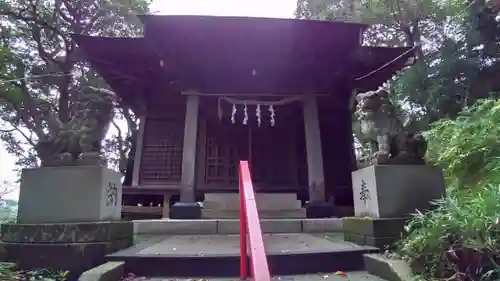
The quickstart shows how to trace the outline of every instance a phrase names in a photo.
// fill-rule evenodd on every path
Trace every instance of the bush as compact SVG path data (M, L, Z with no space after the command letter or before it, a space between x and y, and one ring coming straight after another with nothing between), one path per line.
M416 214L405 228L409 235L398 244L398 253L411 263L417 271L427 277L449 278L455 275L456 280L477 280L485 274L490 275L500 268L496 265L500 262L500 226L499 222L500 200L500 186L491 184L473 191L454 191L452 195L435 203L435 209L429 212Z
M67 271L56 272L44 269L27 271L19 271L15 269L15 264L9 263L0 263L0 280L17 280L40 281L63 281L67 279L68 273Z
M464 109L456 120L441 120L432 124L431 129L424 134L428 142L428 158L429 162L436 163L444 169L445 175L449 186L461 188L469 188L479 186L493 182L500 183L500 100L483 100L468 108Z
M434 203L435 207L432 211L416 214L409 222L406 228L407 236L397 244L397 252L412 264L417 271L427 278L452 278L456 280L475 280L496 278L499 271L500 255L500 106L499 100L484 100L464 110L456 120L443 120L436 122L426 134L429 145L428 155L429 161L443 167L449 188L447 197Z

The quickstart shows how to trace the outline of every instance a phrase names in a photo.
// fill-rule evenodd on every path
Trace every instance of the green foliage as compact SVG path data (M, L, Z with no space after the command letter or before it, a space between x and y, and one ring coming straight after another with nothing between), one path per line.
M416 214L405 228L409 235L398 244L398 253L412 264L414 269L428 279L439 278L450 278L454 276L458 280L496 280L491 277L498 277L499 269L500 241L499 220L498 211L500 207L500 189L498 184L484 184L479 189L455 191L446 198L436 202L433 210L429 212Z
M488 183L500 183L500 125L500 100L487 99L479 101L474 105L463 110L456 119L444 119L434 123L431 128L425 135L429 141L429 159L443 167L449 184L460 188L471 187Z
M20 271L16 269L15 264L11 263L0 263L0 280L19 280L42 281L63 281L67 279L69 272L67 271L52 271L44 269L31 270L27 271Z
M478 280L482 277L489 281L499 273L500 237L500 129L500 100L489 99L476 102L473 106L465 108L456 119L444 119L434 123L425 135L429 142L428 153L429 160L444 168L449 190L448 197L436 202L434 210L424 213L417 213L410 221L406 229L408 236L399 243L398 252L426 277L449 278L454 275L459 280Z
M74 116L78 114L78 108L74 105L85 87L90 86L107 89L107 85L103 81L89 66L84 60L81 52L70 34L79 34L97 36L134 36L141 35L141 24L137 14L147 14L151 0L100 0L84 1L62 0L55 1L45 0L28 0L24 1L0 0L0 86L0 140L4 142L7 151L18 158L18 165L22 167L33 167L38 165L38 152L33 149L39 140L49 138L57 134L60 124L66 124ZM112 161L122 166L130 146L128 139L136 129L136 116L125 106L119 102L116 116L125 120L130 130L125 130L119 140L107 142L112 144L107 147L111 152Z

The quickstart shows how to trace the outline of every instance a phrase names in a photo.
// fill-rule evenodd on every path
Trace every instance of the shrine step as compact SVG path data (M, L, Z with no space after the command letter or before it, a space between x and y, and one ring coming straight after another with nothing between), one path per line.
M255 193L255 199L258 210L278 210L301 209L302 205L301 201L297 199L296 193ZM239 210L240 204L238 193L206 193L203 203L203 207L207 209L235 210Z
M345 280L354 281L386 281L386 280L371 274L366 271L350 271L343 275L335 274L335 272L330 272L311 274L288 275L286 276L271 276L272 280L295 281L347 281ZM149 281L192 281L197 279L207 281L235 281L235 278L213 277L196 277L194 276L178 278L160 277L147 278L146 276L134 276L138 280L142 280L146 279Z
M240 223L239 219L212 219L190 220L159 219L155 220L134 220L134 235L166 235L221 234L238 234L240 229ZM299 219L270 219L260 218L262 233L334 233L343 231L343 222L341 218Z
M278 219L283 218L290 219L295 218L299 219L302 218L306 218L306 211L303 207L298 209L278 210L258 210L259 217L263 219ZM239 218L239 210L230 210L212 209L202 208L202 218L207 219L235 219Z
M301 201L297 199L297 195L294 193L255 193L255 199L258 211L261 218L306 218L306 212L302 205ZM239 209L240 205L239 194L235 193L207 193L203 203L202 218L209 219L231 219L239 218Z
M235 277L239 275L240 260L239 247L240 235L171 235L167 236L158 236L146 238L129 248L106 256L107 261L125 261L125 270L138 276L157 277ZM325 272L363 270L364 266L363 254L378 252L377 248L357 245L343 240L341 234L324 234L286 233L284 234L264 234L264 241L270 270L272 275L282 275L307 274Z

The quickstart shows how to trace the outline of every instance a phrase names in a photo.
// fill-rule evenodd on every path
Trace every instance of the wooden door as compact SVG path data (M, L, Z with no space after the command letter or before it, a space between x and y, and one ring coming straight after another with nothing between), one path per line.
M298 186L297 158L295 142L294 126L282 126L273 127L267 126L263 126L259 127L255 126L250 127L250 136L251 166L253 179L257 189L261 191L276 191L294 189Z
M215 121L210 122L206 122L205 155L205 165L204 170L205 170L203 182L204 188L215 190L237 190L238 186L238 165L240 160L248 160L248 140L248 127L241 124L222 123Z

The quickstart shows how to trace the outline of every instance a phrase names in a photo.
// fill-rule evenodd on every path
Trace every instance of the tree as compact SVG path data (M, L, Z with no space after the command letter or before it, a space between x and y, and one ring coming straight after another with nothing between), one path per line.
M402 46L414 46L418 60L414 66L397 76L390 84L394 100L405 107L408 114L417 114L426 124L444 117L455 118L464 106L473 104L476 100L490 97L499 91L498 62L499 23L496 19L499 13L484 0L470 1L466 2L451 0L444 1L430 0L419 1L401 0L368 1L360 0L299 0L297 6L297 16L321 19L352 20L375 24L365 33L365 44L371 45Z
M140 22L135 15L148 13L149 0L89 0L83 1L61 0L30 0L20 1L0 0L0 23L2 31L0 53L0 80L5 81L0 86L0 114L1 126L0 137L5 143L8 151L18 157L18 164L25 166L36 166L39 152L35 149L37 142L56 134L58 129L68 123L78 110L75 105L84 88L90 86L102 91L108 91L107 85L83 60L82 54L71 37L71 33L98 36L136 36L141 33ZM137 118L128 106L118 101L116 119L123 119L129 130L117 126L117 122L113 122L119 133L107 141L107 152L113 151L111 160L123 173L131 140L137 132Z

